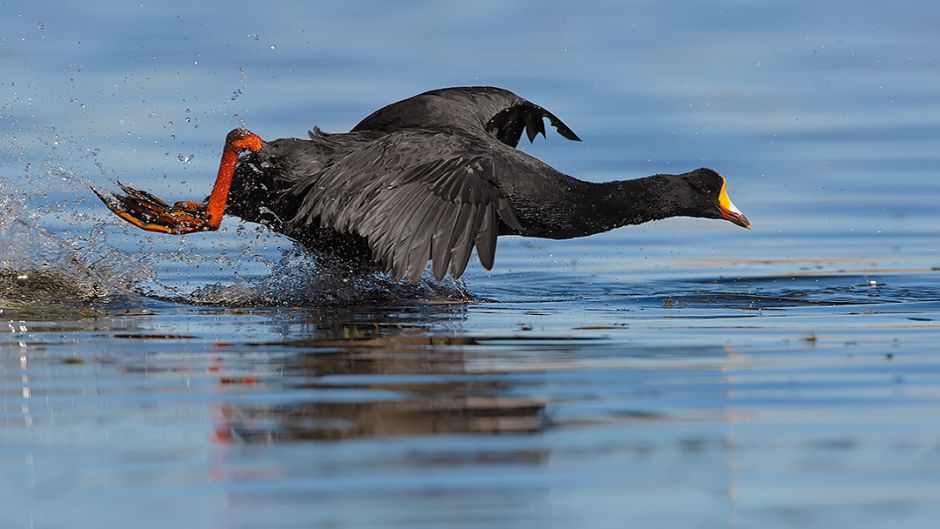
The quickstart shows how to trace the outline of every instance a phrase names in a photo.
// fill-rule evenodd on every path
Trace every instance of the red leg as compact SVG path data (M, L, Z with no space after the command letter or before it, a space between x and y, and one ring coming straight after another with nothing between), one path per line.
M153 195L119 184L126 195L103 194L92 188L99 198L119 217L144 230L174 234L180 234L218 229L224 213L226 203L240 152L246 151L257 152L263 145L261 138L245 129L234 129L227 135L218 174L207 204L189 201L177 202L171 207L164 201Z
M263 145L261 138L248 130L239 128L228 132L217 177L206 207L207 228L213 230L218 229L224 213L226 203L240 152L248 151L257 152Z

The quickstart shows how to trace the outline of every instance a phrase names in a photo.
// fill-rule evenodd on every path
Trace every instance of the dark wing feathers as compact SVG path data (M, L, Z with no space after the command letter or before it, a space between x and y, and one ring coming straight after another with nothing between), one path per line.
M496 221L496 208L489 204L484 210L474 242L476 246L479 259L482 265L488 270L492 269L495 257L495 251L498 233L498 225Z
M523 131L525 131L530 142L534 142L536 135L541 134L545 137L545 129L543 119L547 118L556 129L560 135L570 140L581 141L579 137L555 115L541 107L525 100L521 100L518 104L509 107L495 114L485 125L486 130L494 135L503 143L513 147L517 146Z
M488 270L493 266L500 220L515 229L522 229L508 201L497 186L493 160L478 148L447 144L442 148L440 143L455 143L454 136L424 131L412 131L393 134L348 154L330 167L295 186L291 193L302 197L300 209L293 222L305 225L315 222L342 232L353 232L367 239L375 260L385 272L396 278L418 279L431 259L434 276L442 280L449 268L453 278L459 278L468 265L472 250L475 246L480 261Z
M480 206L471 204L463 204L460 208L466 212L465 221L455 226L452 238L451 250L452 254L451 271L452 276L460 278L469 262L469 257L472 246L472 241L478 229L480 220L479 215Z
M367 239L376 262L395 278L418 279L430 259L435 278L442 279L449 269L453 278L459 278L466 269L474 246L482 265L488 269L493 266L500 220L517 231L522 229L507 198L500 191L495 178L499 147L480 128L506 145L516 148L524 130L531 143L538 134L546 136L545 119L565 138L576 141L581 139L554 114L508 91L492 87L466 87L435 90L394 103L376 111L353 128L351 133L374 134L374 140L337 158L331 166L306 173L287 194L301 204L293 223L307 225L315 222L342 232L353 232ZM338 139L315 128L310 139L332 149L338 145Z
M539 134L546 135L543 119L547 118L562 136L570 140L580 141L579 137L556 116L542 107L524 99L510 91L494 87L477 87L448 88L429 91L388 105L370 114L353 128L352 132L366 131L393 132L411 128L446 130L461 130L476 135L481 125L503 143L513 147L517 146L524 130L531 142Z

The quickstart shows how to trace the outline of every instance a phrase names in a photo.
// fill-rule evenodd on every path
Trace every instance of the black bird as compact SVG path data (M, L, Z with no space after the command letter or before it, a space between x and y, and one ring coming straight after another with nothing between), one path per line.
M523 131L532 142L539 133L545 136L544 118L566 139L580 141L577 135L551 112L504 89L489 87L460 87L430 91L384 107L364 119L348 133L327 134L314 127L307 139L280 139L269 142L244 129L235 129L227 135L217 179L207 202L178 202L172 206L150 194L122 185L123 196L95 192L116 215L145 230L176 234L218 229L224 212L266 225L297 240L310 249L375 263L394 278L418 279L430 259L435 278L442 279L449 270L454 279L462 276L475 246L481 264L489 270L494 264L497 236L508 235L560 239L586 236L626 225L677 216L722 218L749 229L749 221L729 200L724 177L705 167L680 175L657 175L633 180L593 183L577 180L516 149Z

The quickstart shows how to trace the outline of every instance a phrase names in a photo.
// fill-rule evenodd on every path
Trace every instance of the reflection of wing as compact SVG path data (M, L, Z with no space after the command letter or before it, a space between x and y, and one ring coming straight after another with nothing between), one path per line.
M367 239L375 260L388 273L397 278L405 277L416 281L430 259L435 278L442 279L449 268L453 278L459 278L467 267L474 245L481 263L488 269L493 266L500 221L516 230L521 228L507 199L496 185L497 155L484 141L461 135L413 129L389 134L348 154L329 167L294 187L290 193L300 199L300 209L293 220L294 224L309 225L315 222L338 231L355 233Z
M389 132L409 128L445 129L462 129L475 132L482 128L505 144L516 147L524 129L531 142L540 133L545 137L544 117L548 119L563 137L571 140L580 141L577 135L556 116L547 110L520 97L509 91L492 87L460 87L430 91L389 105L374 112L353 128L353 132L372 130Z

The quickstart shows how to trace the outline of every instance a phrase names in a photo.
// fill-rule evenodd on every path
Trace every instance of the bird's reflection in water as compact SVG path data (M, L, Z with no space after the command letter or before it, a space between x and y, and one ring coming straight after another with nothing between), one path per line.
M544 401L511 394L518 384L508 381L505 375L472 359L484 354L478 341L472 337L430 334L427 329L402 327L399 320L389 326L387 322L354 325L318 325L312 338L299 339L280 346L297 351L282 358L277 377L265 380L266 388L279 396L273 403L265 400L221 405L222 423L217 433L220 440L253 443L450 434L492 434L541 432L547 425Z

